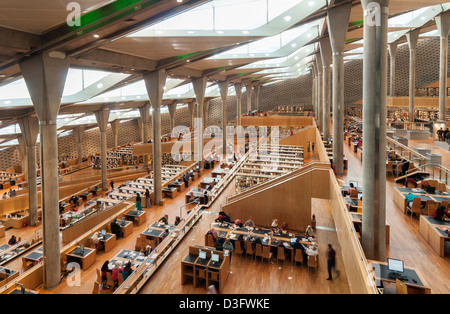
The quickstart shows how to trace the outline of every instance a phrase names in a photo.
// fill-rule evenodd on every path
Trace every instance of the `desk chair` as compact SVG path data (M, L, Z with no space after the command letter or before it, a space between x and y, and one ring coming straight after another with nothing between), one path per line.
M242 255L243 251L242 246L241 248L241 243L239 241L235 241L235 245L234 252L235 254Z
M251 242L249 241L247 241L246 244L246 255L251 255L252 259L254 255L255 254L255 250L254 250Z
M307 259L307 263L308 269L308 271L310 267L317 269L318 265L317 260L317 256L314 256L308 255Z
M262 244L258 243L256 245L255 254L255 258L257 257L261 257L262 259L263 253L263 249Z
M386 172L389 174L393 174L394 166L393 161L388 161L388 163L386 167Z
M296 249L295 251L294 262L295 264L299 262L303 265L303 253L301 249Z
M396 294L408 294L407 286L402 282L398 279L396 279Z
M414 213L420 215L422 212L421 199L416 197L416 198L413 199L413 203L410 210L411 215L411 219Z
M285 263L286 261L286 257L284 247L280 246L277 249L277 263L280 259L281 260Z
M442 201L441 204L443 206L446 208L446 212L449 208L449 204L450 205L449 201Z
M99 284L98 282L94 282L94 286L93 289L92 294L99 294Z
M152 249L153 251L157 246L157 244L155 240L150 240L149 239L148 244Z
M140 252L142 248L141 247L141 238L139 235L136 239L135 250L136 251Z
M358 190L356 189L352 189L354 190L351 190L350 194L350 198L358 198Z
M362 214L362 207L363 205L361 200L358 200L357 211L357 213Z
M408 181L406 187L407 188L415 188L414 184L412 182Z
M441 182L438 182L436 189L438 191L446 192L447 191L446 184Z
M215 243L212 235L210 233L207 237L206 246L213 247L215 246Z
M96 282L101 284L102 282L102 278L100 269L96 269L97 277L97 278Z
M270 247L268 246L262 246L261 244L262 248L262 255L261 257L263 261L266 257L267 258L269 262L272 256L274 254L270 252ZM283 249L284 251L284 248Z
M109 287L111 287L111 289L114 289L114 282L112 278L112 274L110 272L106 272L107 282L106 280L106 285Z
M438 205L438 203L434 201L430 200L429 199L426 203L424 210L424 214L425 212L428 216L432 216L434 211Z

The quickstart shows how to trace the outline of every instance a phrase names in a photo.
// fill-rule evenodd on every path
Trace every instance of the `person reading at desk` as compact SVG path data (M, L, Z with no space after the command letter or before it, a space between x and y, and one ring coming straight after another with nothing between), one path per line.
M357 190L357 188L355 188L353 183L351 183L350 182L349 187L346 192L345 190L344 192L344 196L351 195L351 193L353 190Z
M123 237L123 231L116 219L115 219L111 222L110 226L111 230L111 233L115 234L117 239L118 238Z
M228 251L228 255L231 263L231 257L233 249L234 249L232 244L230 240L227 238L223 244L223 248L224 252L227 251Z
M445 217L450 218L450 213L447 212L445 207L441 205L440 205L434 210L433 215L432 213L433 218L440 220L445 220Z
M306 232L305 233L307 237L312 237L316 236L314 234L314 232L311 226L309 224L306 229Z
M271 228L274 233L279 233L280 230L278 226L278 220L276 219L274 219L271 225Z
M413 195L415 194L409 193L405 196L407 207L411 209L411 205L413 201L413 199L417 196Z
M9 245L12 246L16 244L17 244L17 240L15 236L13 234L8 242Z
M164 216L158 220L158 223L163 223L165 225L169 224L168 223L168 221L166 217Z
M169 234L169 230L167 229L166 228L164 232L161 236L164 238L167 237Z

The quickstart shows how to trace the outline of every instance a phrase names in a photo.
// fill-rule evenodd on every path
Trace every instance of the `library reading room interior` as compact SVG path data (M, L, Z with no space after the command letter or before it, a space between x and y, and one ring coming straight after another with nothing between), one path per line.
M429 0L127 0L24 0L0 1L0 294L446 294L450 293L450 97L448 48L450 27L450 2Z

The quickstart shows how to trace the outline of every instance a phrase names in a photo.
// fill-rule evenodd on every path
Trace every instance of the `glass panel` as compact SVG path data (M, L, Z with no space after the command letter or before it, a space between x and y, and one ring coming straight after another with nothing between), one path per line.
M0 87L0 95L1 99L6 99L4 100L11 99L29 99L30 97L26 84L23 78L21 78L4 86Z
M224 5L225 1L215 4L215 30L248 30L255 29L267 23L267 4L266 0L256 0L250 1L228 1Z
M297 5L303 1L304 0L282 0L284 1L276 0L268 0L268 15L269 21L279 16L293 7Z

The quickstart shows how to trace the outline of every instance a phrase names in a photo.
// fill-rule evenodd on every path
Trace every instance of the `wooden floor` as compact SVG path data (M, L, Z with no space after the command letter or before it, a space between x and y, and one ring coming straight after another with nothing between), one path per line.
M390 244L387 248L387 256L400 259L405 261L405 267L410 267L418 269L422 274L426 283L431 289L431 293L436 294L446 294L450 293L450 255L443 258L439 257L422 237L419 232L419 220L417 216L412 218L408 215L403 214L400 208L395 205L393 201L393 188L403 186L395 183L393 176L388 176L386 190L386 216L387 222L390 226ZM348 185L349 180L355 180L362 184L363 180L362 163L348 146L344 144L344 153L348 160L349 165L346 175L338 177L339 183ZM438 152L443 155L442 164L446 167L450 167L450 152L433 144L431 140L409 140L409 147L414 147L419 146L432 148L432 152Z
M277 264L276 259L270 262L232 256L230 274L223 293L228 294L256 294L260 293L275 294L287 293L302 294L344 294L350 292L339 249L339 244L335 230L329 202L326 200L312 199L312 211L316 214L317 220L316 234L319 242L319 266L316 271L300 265L296 266L288 262ZM393 202L392 190L396 185L392 177L387 178L387 221L391 227L391 242L387 252L390 257L402 259L407 267L417 268L424 276L424 281L431 289L432 293L450 293L450 261L448 257L440 258L421 237L417 217L406 216ZM208 210L203 213L203 217L195 227L178 246L140 292L144 294L168 294L172 293L195 294L204 294L207 290L200 287L194 288L190 285L181 285L181 260L187 252L189 246L195 244L204 245L204 235L210 227L226 197L234 193L232 184L223 193ZM132 235L125 239L119 239L117 247L110 252L98 254L96 264L82 274L81 287L70 287L63 281L57 288L49 290L38 289L40 293L79 294L91 293L96 276L96 270L106 260L111 258L123 249L134 249L135 239L148 226L135 227ZM179 214L180 208L184 203L184 194L179 194L174 200L168 199L165 206L153 206L148 212L147 221L151 223L168 213L170 223ZM346 174L337 178L341 184L347 184L349 180L356 180L362 183L363 176L361 160L345 145L344 153L350 163ZM337 252L337 267L341 272L341 276L333 281L326 281L327 276L325 252L327 243L332 243ZM24 237L33 233L35 229L28 227L24 229L13 229L15 235ZM432 149L443 153L443 165L450 164L450 152L436 146ZM429 141L410 141L410 145L434 145ZM17 260L6 266L18 270L21 266L21 261ZM305 153L305 163L318 158ZM0 244L6 243L11 233L7 231L5 238L0 238ZM211 170L205 170L204 176L210 176ZM200 178L189 187L195 186L202 180Z

